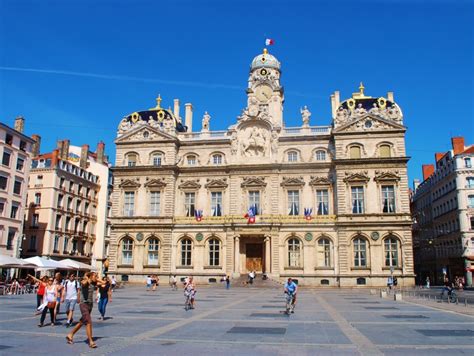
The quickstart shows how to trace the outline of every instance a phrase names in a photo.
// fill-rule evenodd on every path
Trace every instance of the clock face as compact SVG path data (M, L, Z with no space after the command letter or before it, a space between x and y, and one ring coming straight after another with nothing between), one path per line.
M258 100L262 102L266 102L270 100L271 97L273 92L272 88L266 85L262 85L262 86L257 87L256 92L256 96Z

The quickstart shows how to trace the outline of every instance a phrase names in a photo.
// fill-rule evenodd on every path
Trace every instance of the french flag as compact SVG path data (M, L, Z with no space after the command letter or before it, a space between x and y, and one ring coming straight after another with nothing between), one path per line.
M251 207L249 207L247 214L244 215L244 217L248 219L248 224L252 224L255 223L255 207L253 206Z
M312 219L312 208L304 208L304 213L305 219L309 221L310 220Z
M267 46L274 45L274 43L275 43L273 39L271 39L267 38L265 41L265 45Z
M195 217L196 221L201 222L203 217L203 210L196 210L195 213Z

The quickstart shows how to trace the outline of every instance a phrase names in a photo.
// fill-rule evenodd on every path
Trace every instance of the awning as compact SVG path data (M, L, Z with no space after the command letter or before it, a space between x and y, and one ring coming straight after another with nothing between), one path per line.
M24 261L26 261L36 266L35 269L42 269L46 270L57 269L65 269L64 266L57 261L52 260L44 258L37 256L33 257L32 257L24 259Z
M57 261L58 263L62 265L64 269L78 270L85 271L92 271L96 270L96 268L90 265L77 261L70 259L65 259L63 260Z
M33 268L37 267L35 265L24 260L5 255L0 255L0 267L7 268Z

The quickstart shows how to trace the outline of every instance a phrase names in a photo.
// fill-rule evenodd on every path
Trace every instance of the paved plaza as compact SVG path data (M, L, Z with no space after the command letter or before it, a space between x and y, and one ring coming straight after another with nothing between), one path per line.
M468 315L405 302L398 302L370 295L368 291L301 289L295 314L290 316L284 315L284 300L281 288L250 288L242 287L226 290L218 285L211 287L198 287L196 310L185 311L183 307L184 300L182 291L173 291L162 286L157 292L146 292L144 287L128 286L115 292L113 301L107 308L107 321L97 321L98 315L96 304L93 311L94 334L98 348L94 350L88 348L84 329L78 332L73 346L66 344L65 316L61 314L58 321L61 325L37 328L39 316L33 316L36 295L0 296L0 355L27 354L105 354L136 355L140 354L181 355L245 355L386 354L420 354L425 355L448 354L474 354L474 318ZM80 315L76 309L76 318Z

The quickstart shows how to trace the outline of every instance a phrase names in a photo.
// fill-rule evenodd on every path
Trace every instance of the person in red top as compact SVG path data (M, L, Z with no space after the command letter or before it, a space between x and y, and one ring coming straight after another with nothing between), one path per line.
M45 277L41 278L41 282L38 282L37 295L37 307L38 309L43 302L43 300L45 292L45 288L48 277L44 276Z

